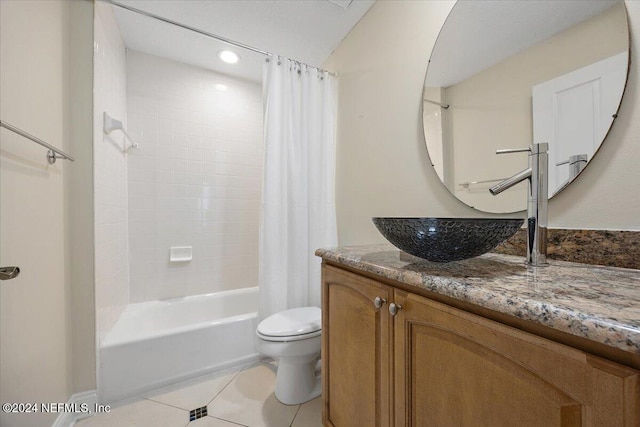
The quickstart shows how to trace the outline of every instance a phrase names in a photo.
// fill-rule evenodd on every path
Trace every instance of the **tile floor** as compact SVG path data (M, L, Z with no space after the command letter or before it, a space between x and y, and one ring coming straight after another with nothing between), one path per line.
M236 427L240 426L253 427L321 427L321 399L317 398L301 405L287 406L277 401L273 392L275 384L275 366L265 361L246 367L207 376L145 394L141 398L121 406L113 407L109 413L100 414L77 422L75 427ZM207 405L208 416L189 422L189 411Z

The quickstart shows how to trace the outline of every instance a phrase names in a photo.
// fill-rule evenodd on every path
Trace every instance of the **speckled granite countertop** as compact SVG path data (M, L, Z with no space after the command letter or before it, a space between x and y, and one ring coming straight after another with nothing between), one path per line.
M523 257L489 253L476 258L443 264L431 262L405 254L389 244L322 249L316 250L316 255L330 261L442 295L542 325L631 353L640 354L640 270L596 266L558 261L550 261L550 266L535 269L526 267Z

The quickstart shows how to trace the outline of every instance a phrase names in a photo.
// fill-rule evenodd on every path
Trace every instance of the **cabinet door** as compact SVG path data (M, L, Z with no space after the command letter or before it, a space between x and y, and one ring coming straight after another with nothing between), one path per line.
M541 426L640 426L638 372L580 351L424 298L396 290L394 301L403 307L394 319L396 426Z
M323 311L322 356L323 414L323 425L335 427L389 427L391 402L390 363L390 347L392 330L389 324L388 302L393 294L391 288L377 282L325 265L323 269L323 280L322 307ZM378 309L374 302L376 297L386 300Z

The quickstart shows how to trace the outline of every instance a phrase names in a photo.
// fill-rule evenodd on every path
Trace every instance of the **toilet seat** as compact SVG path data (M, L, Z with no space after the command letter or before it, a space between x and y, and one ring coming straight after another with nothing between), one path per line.
M285 342L301 340L312 338L321 335L321 310L317 307L303 307L283 311L272 315L263 320L258 326L256 333L258 337L267 341Z

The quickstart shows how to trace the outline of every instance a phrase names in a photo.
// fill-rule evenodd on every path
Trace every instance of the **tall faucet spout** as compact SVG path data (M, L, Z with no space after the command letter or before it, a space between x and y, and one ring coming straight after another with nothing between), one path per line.
M499 183L489 189L490 193L493 195L501 194L500 193L527 179L531 178L533 170L531 167L526 169Z
M548 188L548 143L537 143L528 148L497 150L496 154L514 153L526 151L530 152L529 157L529 167L509 178L490 188L490 193L494 196L529 178L528 195L527 222L527 264L537 267L547 265L546 259L547 251L546 242L547 220Z

